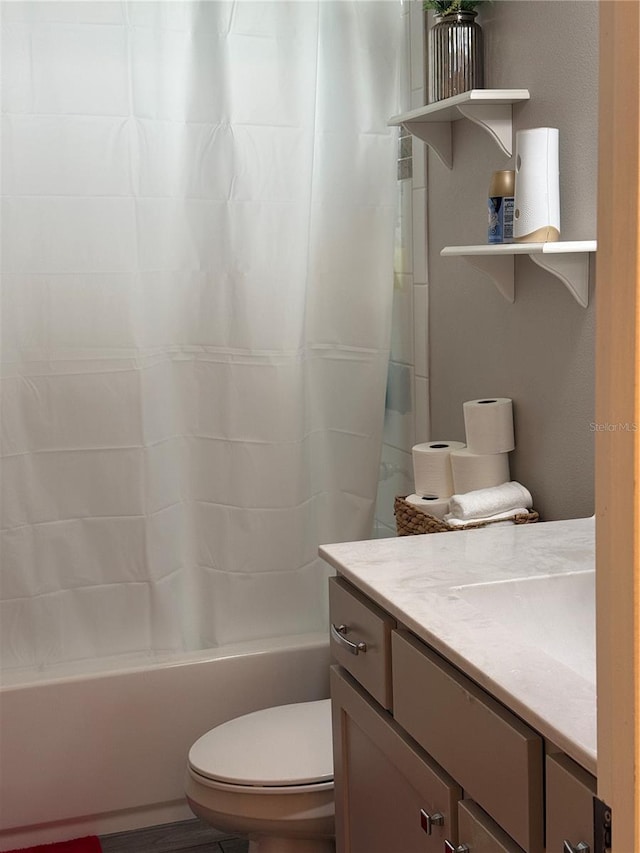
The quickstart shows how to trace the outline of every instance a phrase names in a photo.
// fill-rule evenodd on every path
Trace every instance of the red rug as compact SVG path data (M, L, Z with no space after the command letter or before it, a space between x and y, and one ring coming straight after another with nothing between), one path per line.
M92 836L73 840L50 844L40 845L33 847L23 848L19 850L8 851L8 853L101 853L101 846L97 837Z

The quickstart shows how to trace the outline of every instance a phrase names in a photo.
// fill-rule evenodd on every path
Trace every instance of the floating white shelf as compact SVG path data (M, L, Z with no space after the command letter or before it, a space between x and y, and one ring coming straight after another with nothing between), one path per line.
M388 122L389 126L402 126L434 149L443 163L451 169L453 165L452 144L452 122L464 118L468 119L484 128L507 156L511 156L513 148L512 113L512 105L530 99L529 91L525 89L475 89L393 117Z
M529 255L530 259L562 281L579 304L586 308L588 304L589 276L589 254L595 252L597 248L596 240L591 241L564 241L541 243L520 243L446 247L441 250L441 255L445 257L459 256L463 258L472 266L491 277L499 290L508 301L515 302L514 274L514 255Z

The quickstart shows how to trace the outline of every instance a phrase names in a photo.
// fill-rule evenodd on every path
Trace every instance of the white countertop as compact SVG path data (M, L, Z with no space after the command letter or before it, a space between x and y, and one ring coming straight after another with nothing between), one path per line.
M596 771L595 604L595 521L591 518L324 545L319 554L342 575L385 610L594 775Z

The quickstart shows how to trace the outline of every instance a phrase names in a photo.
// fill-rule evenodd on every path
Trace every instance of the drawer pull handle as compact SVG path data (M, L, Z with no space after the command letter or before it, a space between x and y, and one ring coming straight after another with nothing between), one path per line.
M470 849L468 845L464 844L461 844L457 846L453 844L449 841L445 839L444 846L445 853L470 853Z
M563 853L590 853L590 845L585 842L580 842L574 847L569 841L565 840L563 846Z
M362 642L355 643L348 640L344 635L348 633L349 629L346 625L335 626L335 624L331 624L330 632L333 639L340 645L352 654L357 656L360 652L365 653L367 649L366 643Z
M421 808L420 813L421 826L428 836L432 835L433 826L442 826L444 823L444 815L437 812L430 814Z

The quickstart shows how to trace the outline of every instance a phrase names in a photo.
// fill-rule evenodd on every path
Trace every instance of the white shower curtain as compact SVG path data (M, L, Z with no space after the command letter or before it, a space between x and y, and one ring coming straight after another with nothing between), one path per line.
M47 667L63 662L205 647L325 629L326 572L317 557L318 543L368 537L375 499L389 341L395 208L395 135L385 124L396 109L396 69L402 21L399 2L309 2L2 2L2 523L0 645L3 667Z

